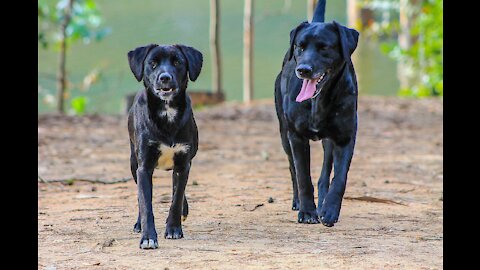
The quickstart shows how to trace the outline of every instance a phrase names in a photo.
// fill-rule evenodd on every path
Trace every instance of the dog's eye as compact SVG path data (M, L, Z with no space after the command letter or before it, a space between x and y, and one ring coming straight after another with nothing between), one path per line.
M152 61L151 63L150 63L152 68L155 69L157 65L157 63Z
M301 44L297 45L297 46L300 51L301 52L302 52L306 49L305 48L304 44Z
M179 65L179 61L175 59L173 62L174 65L177 66Z
M318 50L324 50L328 49L328 45L324 44L318 44L317 47Z

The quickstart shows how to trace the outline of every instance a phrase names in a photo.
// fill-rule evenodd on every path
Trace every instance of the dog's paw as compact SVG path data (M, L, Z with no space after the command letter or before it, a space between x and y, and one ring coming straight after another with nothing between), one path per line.
M183 233L181 225L179 226L171 226L167 225L164 236L166 240L167 239L179 239L183 238Z
M304 211L300 210L298 214L298 223L312 224L316 224L319 223L318 217L316 211L317 210L309 211Z
M339 207L335 205L330 205L324 204L320 211L319 211L318 215L322 224L328 227L332 227L338 220L340 211L340 207Z
M135 233L140 233L141 231L141 225L138 221L137 223L135 223L133 230Z
M142 238L140 242L140 248L143 249L154 249L158 248L158 244L157 239L146 239Z
M298 199L293 199L292 202L292 210L297 211L298 211L300 207L300 203Z
M142 236L140 242L140 248L143 249L154 249L158 248L157 235L156 230L152 228L150 229L145 229L145 227L144 227L142 232Z

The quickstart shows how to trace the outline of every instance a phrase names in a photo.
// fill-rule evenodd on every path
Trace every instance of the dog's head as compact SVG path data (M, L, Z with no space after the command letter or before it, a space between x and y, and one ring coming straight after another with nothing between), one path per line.
M296 99L297 102L301 102L310 98L314 98L320 93L322 89L342 68L344 63L351 63L351 56L357 46L359 34L356 30L345 27L334 21L331 23L312 23L304 22L291 31L290 36L290 48L288 54L288 59L294 58L296 62L295 72L298 78L303 79L302 89Z
M130 67L137 81L143 81L147 91L151 91L155 96L163 100L170 100L181 92L186 90L188 79L195 81L198 77L202 68L203 58L202 53L192 47L181 45L173 45L161 46L154 44L140 47L128 52L128 59Z

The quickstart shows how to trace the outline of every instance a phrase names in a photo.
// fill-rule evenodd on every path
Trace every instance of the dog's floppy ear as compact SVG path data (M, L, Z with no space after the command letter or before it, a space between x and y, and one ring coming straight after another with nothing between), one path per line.
M305 21L303 22L290 32L290 48L288 54L288 60L289 60L293 57L294 51L295 39L298 32L305 27L310 24L306 21Z
M150 45L139 47L133 50L128 52L128 59L131 71L132 71L135 77L139 82L141 81L143 77L144 63L146 57L151 49L159 45L155 44L150 44Z
M333 21L333 23L337 28L339 33L339 37L341 46L342 54L345 60L350 61L351 61L351 56L352 54L355 50L358 44L359 32L354 29L349 28L341 25L335 21Z
M187 59L188 74L191 81L195 81L198 77L201 71L202 66L203 62L203 56L201 52L196 49L192 47L180 44L175 45L177 46Z

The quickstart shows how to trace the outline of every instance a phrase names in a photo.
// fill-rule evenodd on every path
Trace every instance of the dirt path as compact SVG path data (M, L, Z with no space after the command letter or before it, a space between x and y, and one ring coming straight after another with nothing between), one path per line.
M359 102L359 129L357 142L339 222L332 229L321 225L296 224L296 212L291 211L291 184L286 157L281 147L274 107L272 101L258 102L251 106L223 106L195 112L200 135L199 153L194 160L186 192L190 205L190 214L183 228L185 238L181 240L166 240L159 237L159 249L146 251L138 249L139 235L132 231L137 212L136 187L133 180L123 183L104 185L77 181L71 185L56 183L38 183L38 212L39 269L327 269L441 269L443 264L443 123L443 106L441 100L403 100L396 98L362 97ZM77 118L46 116L39 118L38 173L45 179L75 178L110 179L129 177L129 151L125 117L98 116ZM170 173L156 171L154 181L154 208L157 233L162 237L169 205L171 188ZM322 163L321 143L315 141L312 145L312 177L316 186ZM393 203L369 202L353 199L364 196L385 199Z

